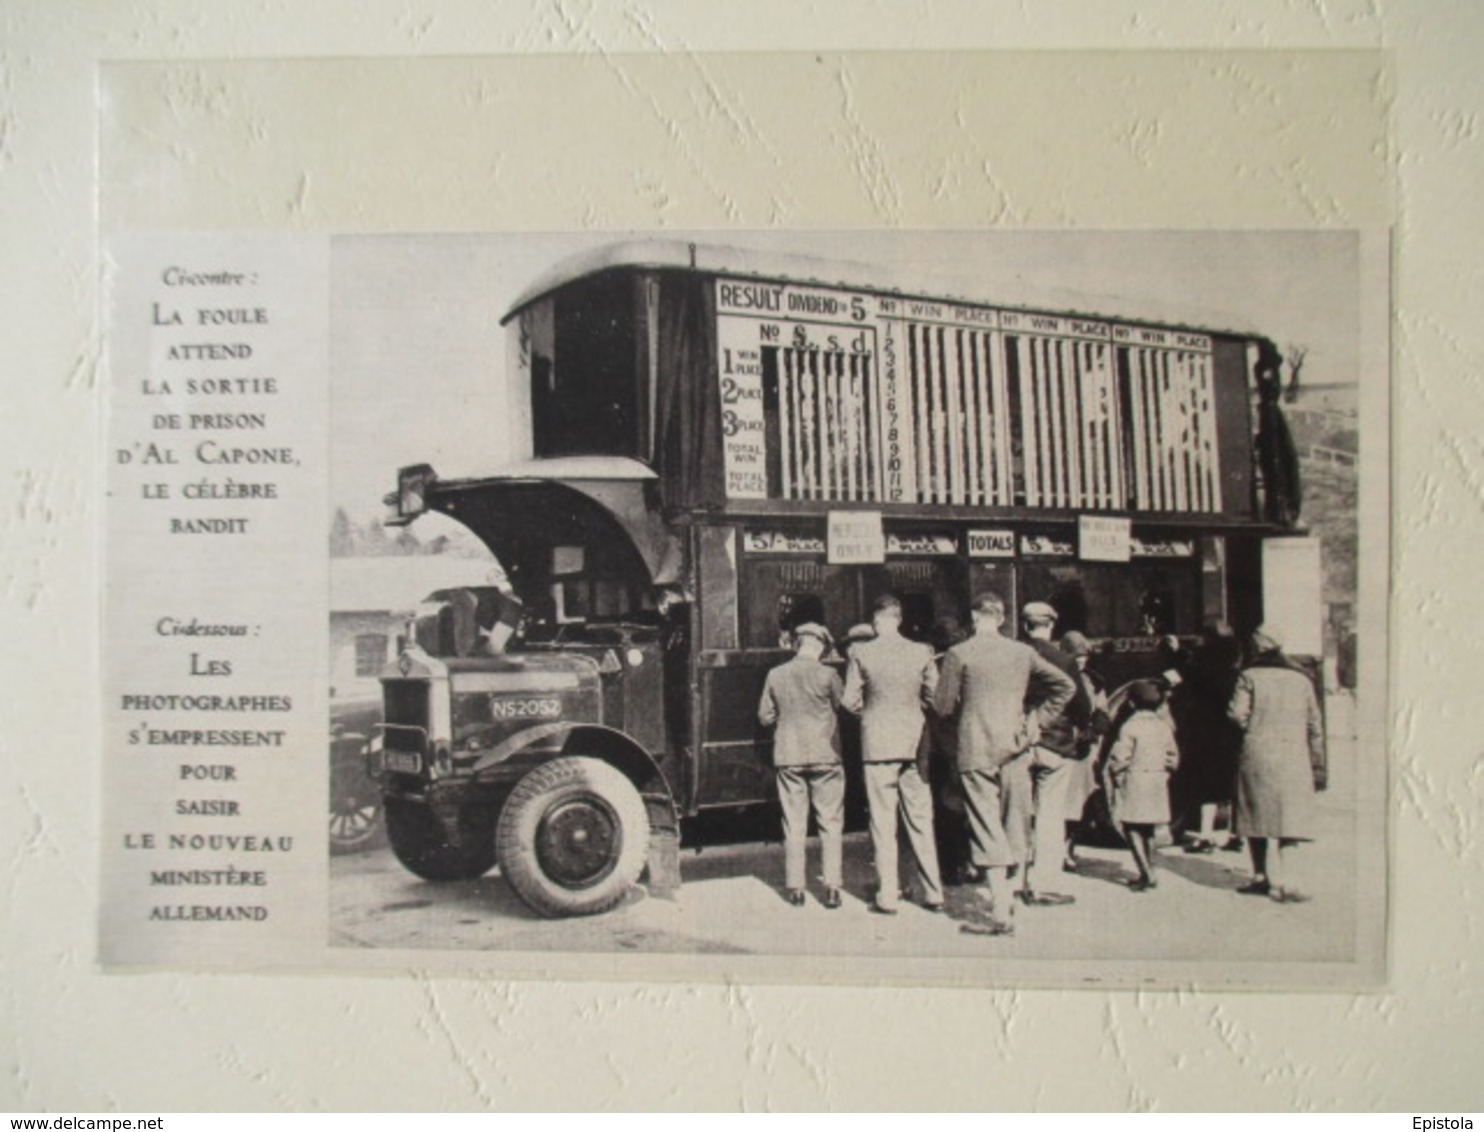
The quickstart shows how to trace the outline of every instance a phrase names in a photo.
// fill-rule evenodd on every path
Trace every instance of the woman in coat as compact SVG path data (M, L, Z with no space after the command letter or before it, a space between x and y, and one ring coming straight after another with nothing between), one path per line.
M1307 899L1291 889L1282 851L1300 841L1313 840L1315 825L1315 793L1326 786L1325 749L1321 714L1311 679L1285 658L1277 632L1262 627L1252 636L1252 662L1238 677L1229 708L1229 717L1244 732L1238 762L1235 808L1235 832L1249 841L1254 880L1239 890L1248 894L1267 895L1277 902L1296 902Z
M1109 780L1112 787L1112 812L1130 847L1138 871L1129 888L1138 893L1156 887L1154 842L1155 826L1170 822L1169 778L1180 762L1174 731L1162 710L1165 700L1163 686L1154 680L1141 680L1131 686L1128 697L1130 713L1113 744L1108 759Z

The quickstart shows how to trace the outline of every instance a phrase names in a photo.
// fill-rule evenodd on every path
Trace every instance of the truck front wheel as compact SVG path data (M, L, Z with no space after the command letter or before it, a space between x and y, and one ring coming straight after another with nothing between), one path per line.
M385 798L385 820L388 839L398 860L414 874L429 881L442 882L473 879L483 875L494 865L496 856L493 809L486 806L468 806L460 812L458 845L452 843L438 818L427 805L389 796Z
M641 871L648 851L649 829L644 803L628 778L606 763L587 757L562 757L531 770L514 788L500 816L496 840L501 872L521 899L540 915L555 917L598 914L618 905Z

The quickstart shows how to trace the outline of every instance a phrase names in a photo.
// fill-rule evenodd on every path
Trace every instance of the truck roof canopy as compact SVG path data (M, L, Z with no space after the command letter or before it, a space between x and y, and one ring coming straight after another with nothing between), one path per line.
M1038 295L1033 302L1016 301L1007 296L988 296L960 278L950 283L907 262L893 264L888 275L884 265L679 240L630 240L589 249L558 261L522 292L501 319L502 326L535 302L579 279L615 268L693 270L704 274L725 275L947 301L972 306L1063 314L1093 319L1217 333L1240 337L1259 337L1255 331L1232 326L1216 327L1199 318L1153 318L1115 300L1101 299L1096 309L1085 306L1086 298L1069 293Z

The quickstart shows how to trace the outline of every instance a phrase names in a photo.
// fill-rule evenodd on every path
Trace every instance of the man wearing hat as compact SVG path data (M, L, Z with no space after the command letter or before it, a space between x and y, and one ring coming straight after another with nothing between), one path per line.
M1091 721L1091 700L1072 660L1052 642L1058 612L1046 602L1030 602L1022 608L1022 623L1029 644L1044 661L1058 669L1074 686L1073 695L1059 711L1042 715L1039 735L1027 758L1017 761L1008 785L1008 820L1020 823L1030 853L1022 868L1019 898L1026 904L1048 906L1071 904L1073 896L1037 888L1033 879L1049 877L1064 859L1067 794L1073 762L1078 754L1078 732Z
M1004 602L997 594L987 593L976 598L972 607L974 636L948 649L935 695L934 710L945 719L957 718L957 754L970 837L971 863L986 875L990 900L989 919L963 925L962 930L973 934L1012 935L1014 906L1009 881L1010 868L1025 861L1024 843L1005 823L1003 787L1012 762L1025 759L1036 725L1050 723L1071 700L1076 690L1073 680L1028 645L1005 638L1000 631L1005 619Z
M841 677L821 660L833 645L827 628L810 621L794 628L796 656L768 673L758 710L759 723L775 728L773 758L781 807L785 850L785 896L791 905L805 904L807 831L811 805L819 828L823 857L824 901L826 908L839 908L841 901L845 777L843 772L837 715L843 692Z
M918 766L919 751L938 676L931 646L910 641L901 634L902 604L895 596L883 594L873 605L874 638L852 648L844 689L843 707L861 717L862 749L877 886L872 912L895 916L899 898L898 857L898 816L905 829L917 868L918 886L924 908L937 912L944 906L937 855L931 791Z

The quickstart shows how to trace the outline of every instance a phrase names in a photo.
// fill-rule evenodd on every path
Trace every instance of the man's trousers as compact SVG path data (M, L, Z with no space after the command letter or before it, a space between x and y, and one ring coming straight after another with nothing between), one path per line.
M808 823L811 804L819 831L823 857L823 882L827 887L838 888L842 885L842 846L845 782L843 769L838 763L776 768L778 793L781 805L785 852L785 886L790 889L804 889L806 885L806 862Z
M898 868L898 820L899 816L915 861L918 882L923 902L930 905L942 904L943 898L933 820L933 803L931 789L920 773L916 762L865 762L864 767L870 818L870 827L878 884L875 900L879 907L890 909L898 904L900 886Z

